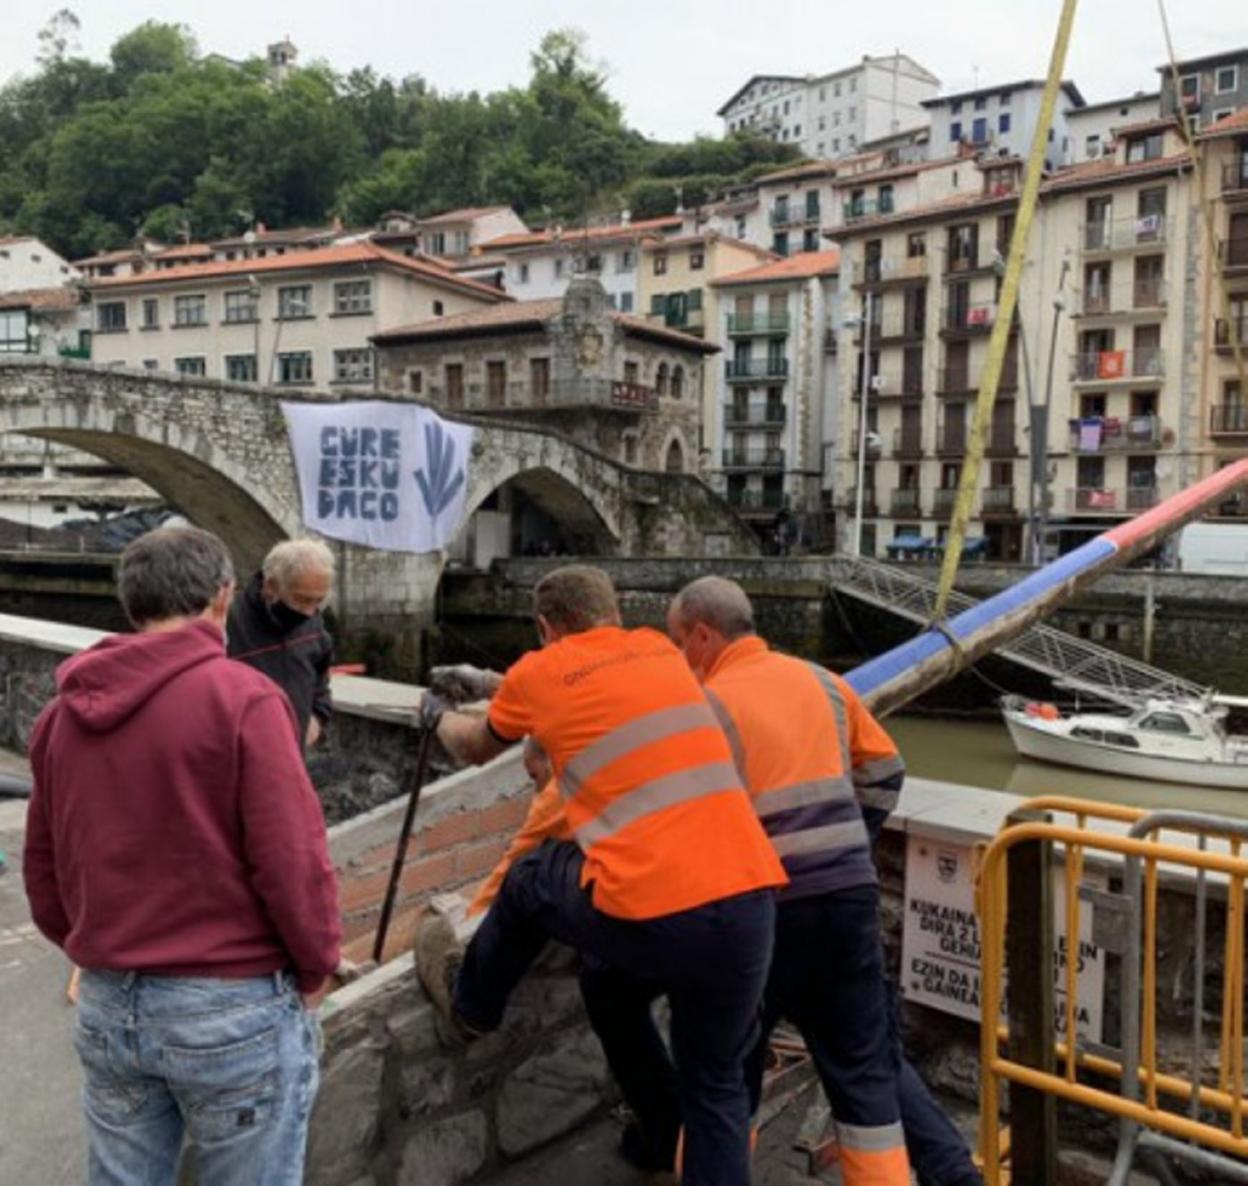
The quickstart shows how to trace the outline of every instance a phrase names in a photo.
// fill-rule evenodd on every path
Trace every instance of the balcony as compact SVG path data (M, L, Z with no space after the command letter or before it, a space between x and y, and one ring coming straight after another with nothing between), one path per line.
M938 424L936 443L936 452L938 456L960 456L965 454L967 434L966 425L962 423Z
M896 459L916 459L922 457L923 453L921 425L909 425L900 427L894 430L892 454Z
M1152 313L1165 308L1167 304L1167 289L1165 281L1160 279L1141 279L1129 284L1114 285L1109 288L1085 288L1082 302L1075 316L1079 318L1109 317L1143 311Z
M785 450L778 448L763 448L724 449L722 455L722 469L727 470L783 470L785 463Z
M1221 354L1232 354L1236 343L1242 348L1248 348L1248 312L1244 312L1231 319L1219 318L1215 320L1214 342L1216 351Z
M1172 221L1159 213L1124 219L1099 221L1082 225L1080 229L1080 247L1083 254L1108 253L1163 246L1169 241L1172 233Z
M995 302L970 305L950 305L945 310L941 325L941 337L965 337L990 334L997 319L997 306ZM1017 310L1015 311L1014 325L1017 326Z
M702 331L705 326L704 311L700 308L689 308L681 304L673 302L668 304L661 312L651 313L646 319L669 328L691 331Z
M870 336L872 345L882 345L890 342L910 340L922 340L925 334L925 320L923 316L901 309L892 309L870 326ZM858 328L855 332L855 344L861 345L864 330Z
M1007 458L1017 456L1016 433L1015 427L1013 423L1005 425L992 425L985 446L985 452L988 457Z
M1126 495L1126 510L1134 512L1141 512L1156 506L1159 500L1159 493L1157 487L1153 484L1133 484L1127 486Z
M1235 238L1225 240L1219 243L1219 257L1223 271L1240 274L1248 269L1248 235L1242 235Z
M728 333L732 336L741 336L787 334L791 325L788 312L770 313L728 314Z
M935 517L942 518L951 516L957 500L958 488L939 488L934 492L933 513Z
M725 497L730 507L747 514L753 512L774 513L789 507L789 497L781 490L748 490L727 489Z
M782 428L786 422L787 412L785 405L774 403L751 406L728 402L724 407L724 420L727 428Z
M1071 381L1078 384L1093 384L1108 383L1134 379L1161 380L1165 373L1165 355L1160 348L1150 347L1136 350L1114 350L1080 353L1071 356Z
M982 511L984 515L1012 515L1016 513L1015 498L1015 488L1011 485L1003 486L989 486L984 489L982 495Z
M1221 186L1222 194L1228 198L1248 199L1248 153L1242 153L1237 160L1224 164L1222 169Z
M1137 451L1155 451L1162 444L1162 425L1157 415L1143 415L1124 419L1106 418L1099 422L1072 420L1070 424L1069 448L1071 452L1087 455Z
M907 517L921 518L922 514L920 489L913 487L893 488L890 498L890 511L892 516L900 518Z
M926 255L914 256L893 256L854 261L851 266L851 282L856 285L884 285L909 281L927 280L929 274L928 259Z
M891 197L852 200L843 203L842 210L843 221L848 224L867 218L888 215L895 212L895 200Z
M1111 512L1119 510L1120 498L1118 491L1097 487L1082 487L1067 490L1067 507L1069 511L1090 512Z
M764 359L728 360L725 364L726 379L731 382L744 382L785 378L788 374L788 359L769 357Z
M946 367L938 372L936 394L942 397L966 397L978 395L980 380L979 374L973 381L970 377L970 370L965 367ZM998 393L1017 391L1019 380L1017 365L1012 363L1007 359L998 383Z
M871 460L878 460L882 455L882 441L878 433L869 429L866 435L866 459ZM860 438L856 431L850 443L850 452L852 457L858 459Z
M632 414L656 412L660 403L654 388L635 383L596 377L582 377L577 379L550 381L544 384L536 384L523 380L507 381L501 389L488 392L489 407L482 409L492 416L535 416L550 411L566 411L572 409L586 409L604 412L613 411ZM441 385L435 384L430 389L430 395L449 398L449 394Z
M878 516L878 507L874 489L865 489L863 500L863 519ZM842 508L854 514L857 508L857 486L852 486L847 488L845 495L842 501Z
M1210 436L1233 436L1248 435L1248 405L1237 403L1215 405L1210 410Z
M778 229L788 227L801 226L812 223L817 224L820 219L820 209L818 205L811 207L806 205L790 206L786 205L782 206L773 206L769 213L769 222L771 227Z

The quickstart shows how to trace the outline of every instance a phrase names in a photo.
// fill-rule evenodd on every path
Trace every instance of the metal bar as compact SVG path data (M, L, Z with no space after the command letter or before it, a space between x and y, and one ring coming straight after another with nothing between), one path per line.
M1227 899L1236 903L1236 917L1233 932L1233 956L1224 973L1231 987L1232 1006L1231 1033L1232 1063L1232 1101L1231 1126L1233 1135L1243 1137L1244 1041L1244 986L1243 982L1244 944L1243 912L1244 880L1241 876L1232 876ZM1228 910L1228 929L1230 923Z
M1248 1183L1248 1167L1242 1163L1174 1140L1164 1135L1146 1131L1140 1135L1139 1145L1163 1153L1167 1153L1218 1176L1214 1181Z
M1157 955L1157 862L1150 858L1145 861L1144 940L1143 981L1144 999L1142 1058L1145 1069L1146 1101L1149 1108L1157 1109L1157 1041L1156 1037L1157 1005L1156 965Z
M1078 1037L1076 1024L1078 990L1077 975L1080 953L1080 902L1078 888L1082 879L1083 865L1081 846L1068 846L1065 863L1065 897L1066 929L1065 976L1066 997L1065 1006L1066 1038L1072 1049L1078 1050ZM1076 1081L1077 1059L1067 1059L1067 1077L1072 1082ZM1082 830L1085 825L1085 817L1078 816L1076 825Z
M1205 989L1204 983L1207 903L1207 874L1203 869L1197 871L1197 887L1195 907L1195 935L1193 1000L1194 1004L1193 1029L1193 1069L1191 1098L1189 1106L1189 1115L1194 1119L1198 1117L1200 1105L1200 1084L1203 1078L1203 1036ZM1202 834L1198 839L1199 850L1207 851L1207 837Z

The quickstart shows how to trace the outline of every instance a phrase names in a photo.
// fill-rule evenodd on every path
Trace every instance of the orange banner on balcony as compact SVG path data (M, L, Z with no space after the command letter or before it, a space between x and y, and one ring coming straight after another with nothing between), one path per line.
M1125 377L1126 371L1126 352L1121 350L1103 351L1098 354L1097 377L1104 380L1111 380Z

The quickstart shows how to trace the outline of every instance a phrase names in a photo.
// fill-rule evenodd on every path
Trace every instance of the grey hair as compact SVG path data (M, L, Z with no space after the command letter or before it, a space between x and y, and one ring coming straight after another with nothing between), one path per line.
M716 576L706 576L695 580L684 587L677 595L673 603L673 610L686 628L700 623L705 624L731 640L755 633L753 608L747 595L739 584L729 579Z
M265 581L272 581L278 590L288 590L292 579L298 574L311 569L326 573L332 578L335 568L334 556L328 545L318 539L305 537L280 542L269 551L262 564L262 573Z
M197 616L207 608L225 587L234 581L234 570L226 545L215 535L198 527L160 527L133 540L123 552L118 575L119 599L128 618L135 627L179 617Z

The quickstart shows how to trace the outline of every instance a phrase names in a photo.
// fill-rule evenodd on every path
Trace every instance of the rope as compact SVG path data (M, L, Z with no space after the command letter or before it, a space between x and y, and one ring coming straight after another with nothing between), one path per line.
M1037 203L1049 133L1061 85L1077 0L1064 0L1052 54L1039 117L1030 152L991 339L979 389L973 425L946 544L933 619L943 619L961 557L984 452L984 439L988 429L999 385L1018 294L1029 235Z

